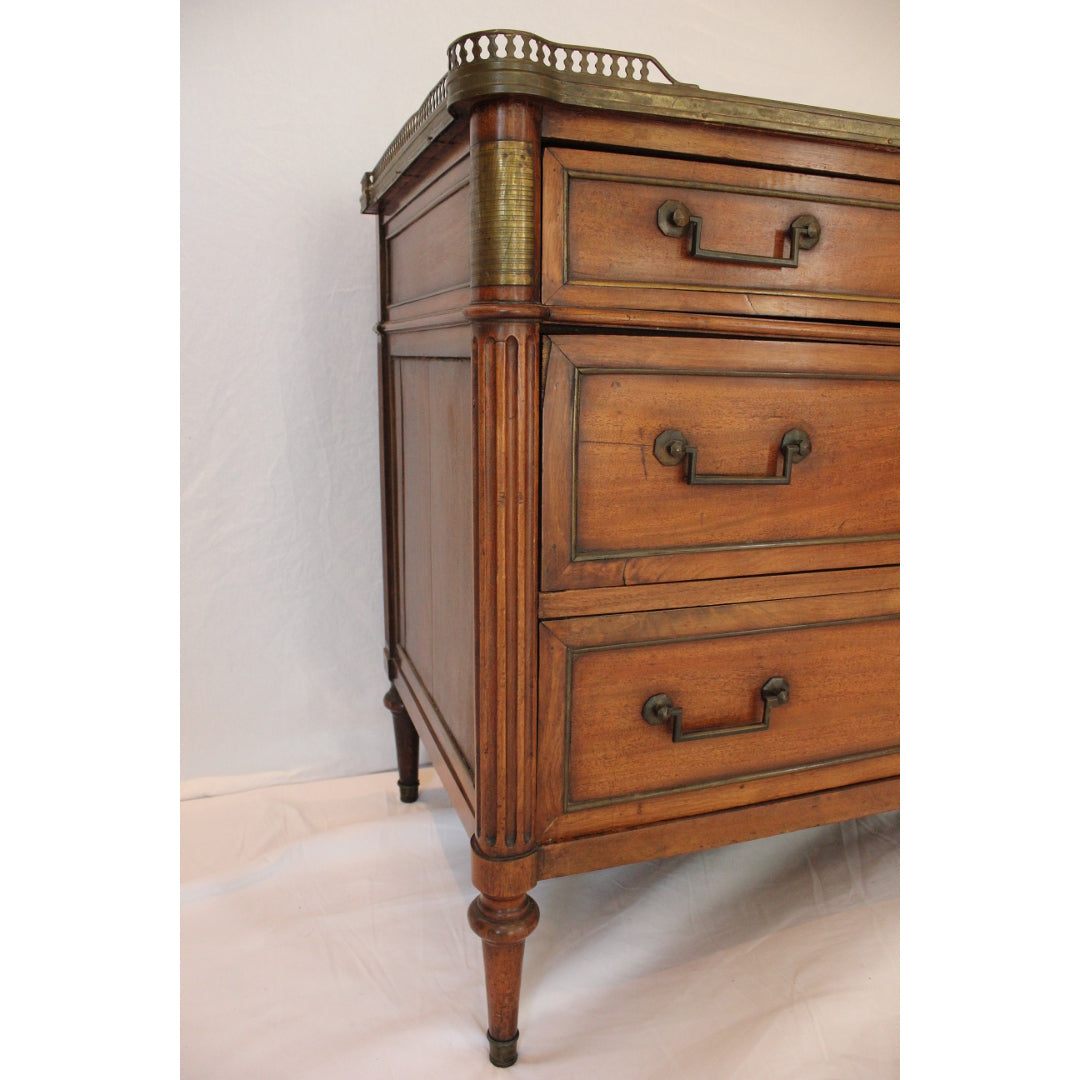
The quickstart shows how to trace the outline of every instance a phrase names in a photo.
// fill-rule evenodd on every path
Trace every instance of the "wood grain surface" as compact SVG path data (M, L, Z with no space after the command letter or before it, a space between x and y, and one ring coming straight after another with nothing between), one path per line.
M559 148L546 151L544 159L544 206L543 301L549 305L626 304L667 309L813 317L815 302L829 302L827 317L898 321L899 275L899 205L896 185L801 173ZM702 221L701 246L706 249L776 258L790 256L789 225L798 216L811 213L820 223L822 236L814 248L801 252L798 267L758 266L689 256L688 239L665 236L657 226L657 211L665 200L681 200Z
M624 337L554 338L546 375L543 578L544 589L614 586L627 583L880 564L893 561L881 546L894 550L899 526L899 397L897 350L891 346ZM812 453L792 468L790 485L689 486L684 465L664 465L653 454L657 435L677 428L698 451L699 472L773 477L781 471L780 443L786 431L799 428L811 436Z
M472 839L472 927L484 943L491 1061L504 1066L514 1061L524 942L539 918L529 891L538 879L670 855L894 808L899 800L899 156L892 148L564 106L505 96L470 102L380 199L380 405L389 704L398 735L403 798L413 797L418 733ZM789 222L810 213L822 223L821 240L791 268L691 258L687 237L668 237L657 228L657 209L667 199L680 199L701 222L702 247L778 259L790 254ZM653 450L660 432L678 429L696 449L698 473L773 478L782 470L781 439L792 428L808 433L813 448L784 484L689 485L685 463L664 465ZM671 718L650 725L642 706L657 694L669 695L687 733L708 736L675 743ZM779 675L790 689L764 722L763 683Z

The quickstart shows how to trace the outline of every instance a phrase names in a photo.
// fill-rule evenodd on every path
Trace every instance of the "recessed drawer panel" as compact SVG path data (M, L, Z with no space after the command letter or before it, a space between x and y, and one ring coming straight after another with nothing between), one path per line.
M553 744L562 735L561 775L553 778L563 802L549 809L553 817L585 815L581 822L619 824L627 816L678 816L894 775L899 743L899 641L898 594L884 592L547 622L541 673L553 695L545 721Z
M563 306L658 308L685 311L899 322L899 188L897 184L735 166L556 148L545 153L545 199L544 303Z
M545 587L560 588L628 582L883 564L882 544L895 543L899 528L898 383L895 348L736 341L711 342L647 338L561 339L551 346L545 414Z

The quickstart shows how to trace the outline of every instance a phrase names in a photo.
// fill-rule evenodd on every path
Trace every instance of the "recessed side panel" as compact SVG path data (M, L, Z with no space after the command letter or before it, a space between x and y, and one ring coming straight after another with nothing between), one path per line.
M397 390L398 444L400 607L398 651L406 658L414 678L420 681L453 748L444 754L450 762L465 767L470 778L475 767L475 690L472 497L473 481L471 368L469 359L394 358Z
M392 319L447 309L457 304L457 292L469 284L469 228L470 218L469 159L461 157L417 192L412 200L385 221L387 308Z

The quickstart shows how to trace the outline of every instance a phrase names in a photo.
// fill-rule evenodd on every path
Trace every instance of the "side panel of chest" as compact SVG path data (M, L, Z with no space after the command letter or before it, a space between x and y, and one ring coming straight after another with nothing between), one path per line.
M396 640L391 643L401 673L441 754L471 803L471 787L476 758L472 482L472 372L469 358L392 357L394 419L395 557L399 592L386 600L395 605Z

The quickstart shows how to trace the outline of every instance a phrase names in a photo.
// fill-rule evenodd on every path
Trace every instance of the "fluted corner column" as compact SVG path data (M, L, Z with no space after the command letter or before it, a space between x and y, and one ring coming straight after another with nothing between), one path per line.
M509 1066L517 1059L517 1023L524 941L536 926L540 911L526 891L536 883L535 793L536 784L537 575L539 538L540 324L547 311L539 304L540 170L539 108L525 101L503 100L477 106L471 117L471 305L465 310L473 326L475 607L477 650L476 828L473 843L473 880L480 893L469 908L469 923L483 943L488 1002L490 1059L495 1065Z
M471 117L472 303L465 311L473 326L475 615L477 637L476 848L494 860L515 857L534 849L538 551L539 541L540 320L545 313L539 304L539 109L526 101L502 100L478 105Z

